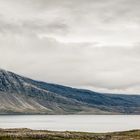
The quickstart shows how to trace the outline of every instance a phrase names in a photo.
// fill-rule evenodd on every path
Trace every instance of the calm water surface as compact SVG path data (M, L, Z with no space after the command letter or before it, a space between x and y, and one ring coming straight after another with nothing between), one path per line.
M140 116L138 115L128 115L130 116L124 115L8 115L1 115L0 118L0 128L27 128L36 129L47 130L66 131L64 130L72 131L76 131L95 132L106 132L119 131L135 129L140 129Z

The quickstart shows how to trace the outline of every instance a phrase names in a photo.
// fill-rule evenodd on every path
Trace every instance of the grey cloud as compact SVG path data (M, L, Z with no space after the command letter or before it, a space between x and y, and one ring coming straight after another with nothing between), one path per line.
M83 88L81 87L94 88L92 89L114 92L139 92L140 80L140 65L140 47L139 43L140 37L139 16L140 18L139 6L140 2L135 0L82 0L7 0L0 0L0 13L1 17L0 22L0 63L1 67L18 73L24 75L40 80L78 87Z
M56 21L57 22L48 23L44 23L44 21L20 21L17 23L9 22L2 20L2 19L1 17L0 24L0 33L9 34L7 33L18 34L33 34L38 35L40 33L44 33L44 32L48 34L54 34L52 33L57 34L64 34L68 33L68 29L69 29L67 25L63 23Z
M98 89L104 89L104 91L108 91L108 90L112 91L116 90L130 92L126 89L132 88L140 84L139 73L140 69L139 64L139 60L140 56L134 54L139 52L137 52L137 47L128 48L120 47L113 48L111 47L107 47L99 48L91 44L87 47L83 47L83 44L75 43L77 44L66 44L60 43L55 40L50 38L41 40L39 38L33 37L29 39L25 37L24 40L21 36L20 41L14 41L18 39L13 37L10 42L4 42L5 46L0 50L3 52L0 56L0 62L2 67L39 80L43 80L49 82L53 82L72 86L81 87L92 87ZM14 48L10 46L13 44Z

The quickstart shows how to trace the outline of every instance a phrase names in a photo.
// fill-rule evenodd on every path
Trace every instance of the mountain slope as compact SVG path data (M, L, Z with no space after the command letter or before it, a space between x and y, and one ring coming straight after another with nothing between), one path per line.
M24 77L18 75L4 70L0 70L0 114L121 114L119 113L126 114L140 114L140 96L123 95L107 94L103 94L94 92L87 90L77 89L64 86L46 83L37 81Z

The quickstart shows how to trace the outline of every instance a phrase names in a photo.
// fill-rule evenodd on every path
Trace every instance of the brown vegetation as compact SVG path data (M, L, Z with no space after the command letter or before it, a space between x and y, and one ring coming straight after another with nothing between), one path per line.
M125 132L105 133L93 133L75 132L71 132L65 131L67 132L48 131L33 130L27 129L0 129L0 140L140 140L140 131L138 130L129 131Z

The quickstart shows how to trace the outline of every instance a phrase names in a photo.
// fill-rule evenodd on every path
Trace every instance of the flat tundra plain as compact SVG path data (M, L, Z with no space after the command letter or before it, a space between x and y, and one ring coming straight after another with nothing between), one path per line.
M0 140L140 140L140 130L136 130L120 132L106 133L96 133L72 132L67 131L63 132L54 131L40 130L22 129L0 129Z

